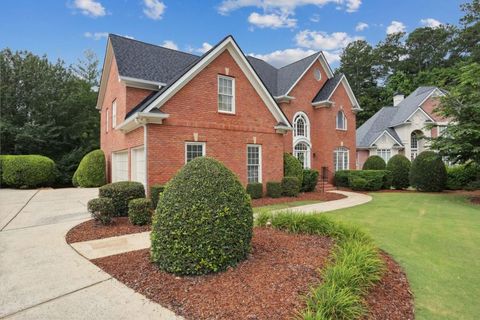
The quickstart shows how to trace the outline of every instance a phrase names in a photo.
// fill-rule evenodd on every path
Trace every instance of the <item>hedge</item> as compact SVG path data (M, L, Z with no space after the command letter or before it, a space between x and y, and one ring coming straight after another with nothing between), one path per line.
M135 225L143 225L151 223L151 218L153 213L151 200L146 198L138 198L131 200L128 204L128 217L130 222Z
M295 157L292 155L288 153L284 153L284 177L297 177L300 183L300 185L303 181L303 166L301 162Z
M112 199L108 198L104 198L100 197L100 198L91 199L87 204L87 209L95 220L100 222L105 225L111 223L114 212L114 208Z
M106 183L106 174L105 170L106 166L105 161L105 156L103 150L94 150L84 156L81 161L78 167L73 176L72 180L73 186L86 187L100 187Z
M336 222L320 214L303 214L288 212L273 213L265 212L260 212L256 222L260 226L271 226L277 229L293 233L327 236L333 238L336 244L328 264L320 272L321 282L313 287L307 297L305 309L299 313L302 319L359 319L367 316L368 309L365 298L373 286L380 281L386 268L379 251L371 238L358 228Z
M145 192L143 184L139 182L127 181L122 181L120 182L110 183L99 188L99 196L104 197L111 198L113 203L115 216L128 216L128 204L130 200L138 198L145 198Z
M304 169L303 172L303 178L301 190L303 192L313 192L315 189L318 182L319 172L315 170L311 169Z
M438 192L445 189L447 180L447 173L445 165L439 155L432 151L424 151L417 156L412 163L410 174L410 184L418 190L428 192Z
M289 176L282 178L282 194L289 197L297 197L300 191L301 185L301 183L297 177L287 177Z
M262 183L249 183L248 185L247 183L246 190L247 194L249 194L252 199L257 199L262 198L263 194L263 187Z
M278 198L282 196L282 186L281 182L267 182L266 189L267 187L267 196L273 198Z
M157 207L160 194L164 191L165 185L161 184L155 184L150 187L150 196L153 208L156 209L156 207Z
M385 170L386 168L386 164L384 160L380 156L376 155L371 155L373 156L368 157L364 164L363 165L362 170Z
M341 171L336 171L334 177L334 183L336 187L343 187L348 188L349 186L349 176L351 171L354 171L352 170L339 170Z
M408 188L410 184L409 179L409 175L411 164L410 160L403 155L397 154L390 158L387 165L387 170L390 171L392 179L392 186L396 189L401 189Z
M7 186L15 188L33 188L53 185L56 178L56 167L54 161L47 157L38 155L4 155L2 162L2 182Z
M199 157L187 163L170 181L161 195L153 220L151 236L151 260L165 271L181 275L197 275L226 270L230 266L234 266L239 262L246 259L251 249L251 242L253 231L253 214L250 198L235 174L214 158Z
M337 171L335 174L335 182L336 186L343 187L348 187L358 191L377 191L383 189L389 189L391 186L391 180L392 182L391 173L387 170L345 170L341 171Z
M468 185L472 182L480 178L480 166L473 163L462 165L458 165L447 167L447 189L454 190L464 189Z

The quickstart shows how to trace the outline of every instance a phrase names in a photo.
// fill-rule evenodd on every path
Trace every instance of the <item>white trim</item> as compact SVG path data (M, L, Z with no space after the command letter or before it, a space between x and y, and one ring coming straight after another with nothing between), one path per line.
M187 146L200 145L202 146L202 157L205 157L206 155L206 142L185 142L184 153L185 165L187 162Z
M378 140L386 133L392 140L396 141L399 145L399 146L403 146L403 144L392 136L387 130L385 130L370 144L369 148L373 146L376 142Z
M110 132L109 131L109 124L110 126L109 117L110 117L109 108L106 108L106 133Z
M300 144L302 144L306 145L307 149L305 152L306 153L305 156L306 163L302 163L303 168L306 169L310 169L311 167L311 149L312 147L310 141L309 141L306 139L299 139L295 141L293 145L293 154L298 160L297 153L295 147Z
M126 86L132 87L149 89L153 89L157 90L166 85L166 83L154 81L146 80L143 79L124 76L119 76L119 81L123 82Z
M322 101L314 102L313 101L312 106L317 107L330 107L335 103L332 101L328 100L324 100Z
M310 131L311 127L309 119L306 113L302 111L299 111L295 113L292 119L293 129L293 136L294 146L296 143L294 142L300 140L303 138L308 141L310 141ZM295 127L296 127L295 120L298 116L302 116L306 123L305 124L305 136L296 136Z
M124 133L129 132L147 123L162 124L164 120L168 118L170 114L160 113L155 113L153 112L149 113L141 112L137 112L128 118L123 122L116 127Z
M420 107L417 107L414 112L412 112L409 116L403 123L407 123L414 114L419 110L429 119L433 122L435 122L435 120L427 113Z
M361 108L357 100L345 75L342 75L341 79L340 79L335 87L330 94L326 101L331 101L331 98L337 89L341 82L342 83L343 83L345 89L353 106L354 111L355 110L361 110ZM314 105L313 102L312 105Z
M289 103L290 101L295 99L295 97L290 96L286 95L283 95L279 96L274 96L275 101L278 103L282 103L284 102Z
M101 76L96 108L100 110L102 108L104 100L106 88L109 78L112 61L114 57L113 50L110 39L110 37L107 42L107 46L105 56L104 63Z
M147 195L149 191L148 188L148 154L147 156L148 148L148 125L146 124L143 125L144 131L144 148L145 166L145 188L146 188L145 192Z
M235 78L233 77L228 76L219 74L217 77L217 110L219 113L234 114L236 113L235 98L236 100L235 89ZM226 94L220 93L220 87L219 85L220 79L228 80L232 81L232 109L231 111L225 110L220 110L219 107L220 107L219 102L219 97L221 94L224 95Z
M144 176L141 182L138 178L137 166L137 162L138 160L136 152L143 150L143 161L146 161L145 152L146 149L144 145L140 146L134 147L130 149L131 153L130 170L130 180L140 182L146 187L147 183L146 184L147 174L145 166L144 169ZM146 165L146 162L143 164Z
M112 182L125 181L129 181L130 158L128 149L122 149L124 150L113 151L111 154L111 178ZM127 164L127 177L125 180L121 180L113 179L117 177L117 173L115 169L116 165L115 167L116 160L115 162L115 156L122 154L125 154L126 152Z
M259 158L258 171L258 181L255 183L262 183L262 163L263 165L262 156L262 145L258 144L247 144L247 148L246 150L247 152L246 157L246 161L247 179L247 183L251 183L249 182L248 181L248 165L249 167L248 158L248 147L258 147Z
M173 84L169 87L148 106L144 111L146 113L155 108L159 108L201 71L225 50L229 50L230 53L235 61L240 67L277 121L289 125L289 122L263 83L253 69L231 36L229 36L201 59L191 68L184 74Z

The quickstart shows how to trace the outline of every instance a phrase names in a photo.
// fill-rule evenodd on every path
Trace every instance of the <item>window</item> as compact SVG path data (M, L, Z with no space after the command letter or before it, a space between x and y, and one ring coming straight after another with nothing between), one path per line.
M218 76L218 111L226 113L235 113L235 85L234 78L223 76Z
M115 99L112 103L112 128L115 128L116 126L117 114L117 110L116 101Z
M247 145L247 179L248 183L259 183L262 181L261 176L261 145Z
M146 171L145 154L144 147L142 146L130 150L132 151L131 158L131 180L134 181L140 182L145 185L146 185Z
M418 131L413 131L411 134L410 147L411 154L410 156L412 162L415 158L416 158L420 151L419 148L419 139L422 135L422 132L417 130Z
M337 114L336 119L336 129L342 130L346 130L347 128L346 118L344 113L343 111L339 111Z
M334 152L334 165L335 171L344 170L348 170L349 166L349 152L347 148L343 147L338 147Z
M129 175L128 158L128 151L122 151L118 152L113 152L112 155L112 182L124 181L128 181L129 179Z
M198 157L200 157L205 156L206 152L206 147L204 142L187 142L185 145L185 161L186 163Z
M309 138L309 123L308 119L306 115L302 113L300 113L294 116L294 137L302 137Z
M377 155L379 156L387 163L390 158L391 158L391 149L377 149Z
M322 77L321 71L319 69L315 69L314 72L314 78L318 81L320 81Z
M109 110L107 107L106 112L106 132L110 131L109 130Z
M304 142L300 142L295 145L294 150L294 155L302 164L304 169L305 168L306 169L310 167L310 150L309 146L305 143Z

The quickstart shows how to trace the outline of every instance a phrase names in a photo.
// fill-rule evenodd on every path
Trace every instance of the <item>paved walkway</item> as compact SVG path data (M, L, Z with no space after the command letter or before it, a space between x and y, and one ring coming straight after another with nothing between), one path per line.
M18 190L0 189L0 318L13 319L178 319L172 312L138 294L92 264L78 253L65 242L65 235L70 228L90 218L86 210L86 202L97 195L97 189L71 189Z

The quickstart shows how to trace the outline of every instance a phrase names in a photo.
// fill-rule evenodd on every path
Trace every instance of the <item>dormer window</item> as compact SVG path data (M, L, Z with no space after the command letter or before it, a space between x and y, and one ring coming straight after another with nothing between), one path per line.
M235 114L235 79L230 77L224 76L218 76L218 111L222 113L228 113Z
M347 121L345 115L343 111L338 111L336 118L336 129L339 130L347 130Z

